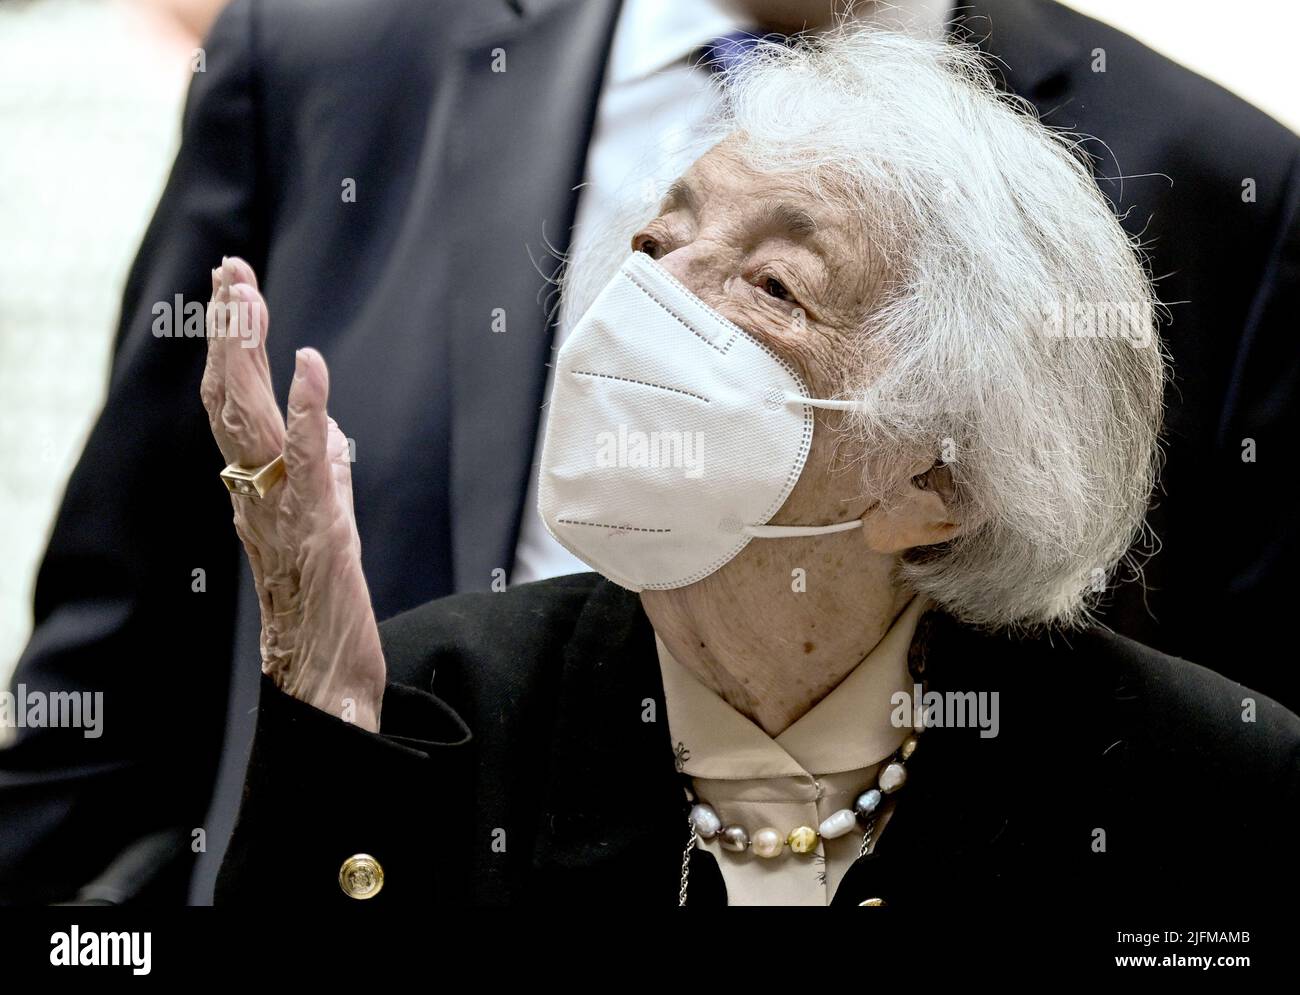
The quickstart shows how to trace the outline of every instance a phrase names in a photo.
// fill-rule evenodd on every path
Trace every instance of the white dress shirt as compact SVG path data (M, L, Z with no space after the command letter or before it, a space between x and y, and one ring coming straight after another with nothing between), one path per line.
M632 183L663 193L699 153L698 136L713 107L708 71L688 64L691 53L713 39L739 29L760 30L714 0L624 0L615 29L578 203L572 244L578 245L586 228L607 221L624 201ZM537 510L538 465L545 428L545 416L539 424L511 583L519 583L591 569L559 545L548 533ZM857 15L896 29L941 36L950 5L946 0L892 0L892 5L878 9L868 4ZM553 365L549 365L544 398L550 399ZM560 348L563 330L558 330L553 349Z

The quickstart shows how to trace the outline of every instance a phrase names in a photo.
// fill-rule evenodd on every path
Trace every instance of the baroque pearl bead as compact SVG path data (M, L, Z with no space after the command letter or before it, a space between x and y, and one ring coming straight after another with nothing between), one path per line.
M821 823L818 831L824 839L833 839L844 835L856 827L856 815L851 809L842 809L835 812Z
M882 792L878 789L873 788L863 792L856 798L854 805L854 811L858 819L865 822L875 813L883 798Z
M698 836L704 839L712 839L722 828L721 820L714 808L706 803L698 803L691 808L690 819Z
M720 844L723 848L735 852L743 852L748 846L750 841L747 832L741 825L728 825L720 832Z
M914 735L909 735L902 743L900 749L900 756L905 761L911 758L918 744L918 738Z
M751 842L751 848L756 855L770 859L780 855L783 848L783 840L781 835L775 828L765 827L755 832Z
M791 831L787 840L792 852L803 854L812 852L817 847L817 832L809 826L801 826Z
M885 794L890 794L901 788L906 783L906 771L903 765L899 763L889 763L881 773L878 782L880 791Z

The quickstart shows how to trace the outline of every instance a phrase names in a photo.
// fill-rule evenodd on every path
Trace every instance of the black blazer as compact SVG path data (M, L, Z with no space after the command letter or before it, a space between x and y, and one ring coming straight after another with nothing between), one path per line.
M433 602L380 625L389 672L379 733L371 733L281 693L266 677L241 812L217 883L217 905L388 906L533 904L633 908L671 907L677 900L688 810L670 736L652 630L637 596L591 573L526 584L502 594L466 593ZM1300 829L1300 716L1206 669L1095 628L1069 637L1018 639L977 633L934 611L920 622L913 658L931 690L1000 692L1000 735L985 739L977 729L931 728L923 732L895 813L871 854L851 866L832 903L855 906L868 897L924 913L1006 904L1025 909L1134 908L1152 899L1194 898L1199 908L1244 908L1269 893L1289 894L1300 881L1294 840ZM384 888L365 903L346 896L337 879L345 859L369 853L384 868ZM725 888L714 857L701 850L692 859L689 905L725 905ZM1254 721L1241 718L1252 700Z
M205 342L152 336L155 301L206 301L209 270L223 254L243 254L258 271L272 314L269 347L278 390L287 390L294 349L317 345L334 369L330 410L357 444L353 478L367 577L380 619L450 592L487 589L495 569L511 569L552 339L543 277L568 242L617 0L232 0L205 43L206 70L193 79L177 161L127 281L107 402L69 484L36 585L35 632L14 677L32 689L103 689L108 720L101 740L26 729L0 762L0 903L68 898L116 857L153 832L181 834L177 874L166 877L166 855L131 858L158 879L151 894L139 873L113 894L176 899L191 868L190 832L203 826L209 843L195 897L203 900L237 805L257 701L258 612L198 392ZM1296 428L1297 358L1293 335L1300 256L1300 145L1293 134L1237 98L1101 24L1046 0L978 0L960 5L968 30L1003 63L1007 87L1034 103L1047 122L1098 136L1099 182L1145 245L1174 319L1166 334L1179 368L1170 403L1169 465L1151 520L1164 549L1148 566L1149 591L1130 584L1116 592L1108 622L1147 644L1196 659L1299 708L1298 672L1275 659L1289 609L1298 520L1260 512L1291 491L1283 474ZM1258 462L1241 462L1241 439L1257 440ZM505 49L507 72L491 72L495 48ZM356 203L341 200L344 180L356 180ZM506 314L506 332L491 333L497 308ZM1254 180L1255 201L1241 200L1243 179ZM1093 72L1096 48L1106 51L1106 72Z

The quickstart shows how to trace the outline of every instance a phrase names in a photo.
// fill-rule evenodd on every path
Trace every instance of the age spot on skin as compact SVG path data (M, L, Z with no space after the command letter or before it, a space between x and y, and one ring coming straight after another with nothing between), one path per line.
M815 648L814 643L810 642L803 642L803 649L805 654L811 654Z

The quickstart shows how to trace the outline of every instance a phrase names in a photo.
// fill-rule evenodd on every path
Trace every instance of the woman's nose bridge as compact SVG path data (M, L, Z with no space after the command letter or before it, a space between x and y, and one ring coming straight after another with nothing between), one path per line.
M713 241L698 238L661 256L660 264L697 296L706 301L723 290L727 273L728 251Z

